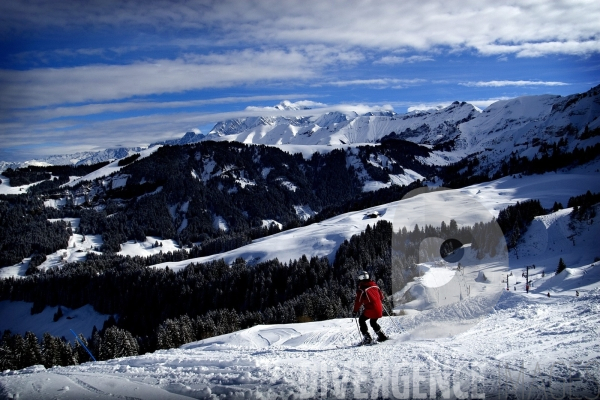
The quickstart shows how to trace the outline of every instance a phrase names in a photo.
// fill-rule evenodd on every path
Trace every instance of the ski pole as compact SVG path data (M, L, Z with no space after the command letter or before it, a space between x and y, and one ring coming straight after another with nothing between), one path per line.
M386 307L382 305L383 307L383 308L388 316L392 321L392 322L395 326L399 334L402 330L401 328L391 316Z
M362 333L360 332L360 328L356 317L354 316L355 314L356 313L352 312L352 315L358 330L359 336L359 338L363 339L362 338Z
M90 356L95 363L96 361L96 360L90 351L81 340L77 335L71 328L70 330L71 332L75 337L77 341L87 352Z
M355 317L354 319L358 330L359 336L359 337L362 341L362 334L360 330L359 324L357 318Z

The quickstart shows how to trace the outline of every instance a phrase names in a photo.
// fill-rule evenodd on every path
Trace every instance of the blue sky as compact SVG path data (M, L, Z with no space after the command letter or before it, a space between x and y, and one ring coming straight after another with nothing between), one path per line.
M67 1L5 0L0 4L0 161L18 161L60 154L122 146L142 146L161 140L179 137L189 130L208 132L214 123L227 118L274 113L264 108L286 100L303 102L317 108L365 111L384 108L402 113L412 109L447 104L455 100L468 101L482 108L498 99L550 93L564 95L586 91L600 82L600 4L597 0L551 1L401 1L172 1Z

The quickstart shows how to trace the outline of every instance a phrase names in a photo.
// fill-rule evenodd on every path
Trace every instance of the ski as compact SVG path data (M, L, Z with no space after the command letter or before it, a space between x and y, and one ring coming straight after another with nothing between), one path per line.
M384 342L391 339L389 336L387 339L383 340L373 340L372 342L368 343L360 342L356 344L355 343L355 347L365 346L369 346L376 345L380 343Z
M377 344L378 342L365 343L361 341L361 342L358 343L354 345L355 347L368 346L372 346Z

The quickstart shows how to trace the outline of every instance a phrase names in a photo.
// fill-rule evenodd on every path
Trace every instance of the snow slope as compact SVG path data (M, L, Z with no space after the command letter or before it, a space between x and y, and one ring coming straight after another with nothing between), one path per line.
M100 151L82 152L71 154L54 155L42 159L25 161L26 162L10 162L0 161L0 171L3 171L9 168L13 168L13 169L25 167L32 165L40 166L59 165L88 165L111 160L120 159L144 150L144 147L139 147L125 148L121 147L119 148L107 149Z
M2 333L6 329L10 329L13 334L18 333L24 336L27 331L31 331L41 338L45 332L57 337L67 337L70 341L71 337L70 329L72 329L77 333L82 333L86 337L90 337L94 326L98 329L102 328L104 322L110 316L97 313L91 305L86 305L77 309L70 309L66 307L61 307L64 315L58 321L54 322L53 317L58 310L58 306L52 307L48 306L40 313L31 315L30 311L34 303L19 301L15 302L5 301L0 301L0 330Z
M103 243L102 235L82 235L78 233L80 218L63 218L61 219L51 219L50 222L54 222L60 220L70 223L73 233L69 239L67 248L59 250L51 254L47 255L46 261L39 265L38 269L44 270L51 268L60 267L68 262L76 262L81 260L85 260L87 253L92 252L97 252ZM30 258L25 258L21 263L6 267L0 269L0 279L11 277L23 277L29 265Z
M1 179L0 188L0 194L5 195L15 195L22 194L26 193L29 188L38 184L42 182L42 181L26 185L14 187L10 186L10 179L0 174L0 181Z
M228 398L233 399L395 398L401 399L434 397L441 398L561 398L566 393L576 397L597 395L600 382L600 346L597 329L600 318L599 267L592 267L595 272L595 287L576 298L570 293L560 293L550 298L518 292L504 292L493 312L485 316L471 329L453 337L423 339L418 336L422 324L438 320L440 314L420 320L409 316L382 319L381 324L393 339L371 347L353 347L360 337L354 320L344 319L298 324L260 326L186 345L181 348L134 357L85 364L74 367L57 367L47 370L40 366L0 374L0 382L5 398L45 399L50 396L63 399L133 398L140 399Z
M145 257L163 252L164 253L182 250L173 239L168 239L164 240L158 237L147 236L145 241L141 242L137 241L129 241L121 245L121 250L117 254L134 257L137 256ZM158 242L160 246L154 247L155 243Z
M118 166L119 159L136 153L135 148L130 151L123 149L123 152L110 152L106 149L105 153L113 156L111 159L116 155L121 155L119 158L107 165L83 177L71 177L71 181L62 186L64 187L72 187L84 181L91 181L108 176L119 171L124 167ZM28 188L42 182L37 182L32 184L15 187L10 187L10 179L0 174L0 194L21 194L26 193ZM117 176L112 179L107 180L102 184L109 185L114 188L126 185L126 176ZM143 150L141 148L137 150L140 154L140 159L148 156L157 150L162 146L158 145L151 148ZM77 165L82 164L90 164L108 160L102 157L97 160L93 158L94 163L88 160L80 164L77 159L71 160L74 162L65 162L51 165L73 164ZM12 169L34 164L38 166L38 162L27 162L12 166ZM66 200L62 199L58 201L48 201L47 206L55 206L62 203Z

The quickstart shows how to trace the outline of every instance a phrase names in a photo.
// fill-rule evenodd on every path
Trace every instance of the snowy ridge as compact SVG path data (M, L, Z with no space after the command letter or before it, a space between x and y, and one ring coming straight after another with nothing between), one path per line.
M200 132L196 133L196 132L191 131L185 133L184 136L178 139L174 139L157 142L150 144L149 148L150 147L166 145L183 145L195 143L200 141L205 137Z
M162 145L184 145L204 140L233 141L248 143L296 147L293 151L301 151L308 154L324 150L310 147L299 150L296 146L344 146L355 144L375 143L385 136L395 132L399 138L417 143L431 146L444 143L451 146L451 150L435 151L429 162L438 165L455 162L469 155L481 152L480 161L487 165L492 165L516 150L519 155L532 157L542 143L553 143L564 137L568 139L569 151L582 142L575 135L583 132L586 126L590 129L600 128L600 86L596 86L587 92L563 97L554 95L526 96L495 102L483 111L465 102L455 102L446 107L400 114L391 111L371 112L360 115L354 112L333 111L325 113L302 106L302 102L293 103L285 101L273 107L263 108L277 111L279 115L239 118L218 122L207 135L188 131L182 138L153 143L151 147ZM85 152L66 155L60 155L19 163L0 162L0 171L31 165L78 165L118 159L142 151L142 147L108 149L98 152ZM303 111L303 116L284 116L285 111L296 112ZM597 143L600 139L596 137L584 141L583 146Z
M54 155L41 159L22 162L8 162L0 161L0 171L3 171L9 168L17 169L16 168L26 167L30 165L42 166L57 165L89 165L107 161L117 160L142 151L146 148L142 147L133 147L131 148L116 148L93 152L84 152L62 155Z
M456 102L446 108L434 111L411 113L402 116L392 112L372 113L361 115L354 113L331 112L311 117L255 117L241 118L219 122L206 137L206 140L234 140L245 143L280 145L294 144L311 145L342 145L358 143L373 143L392 132L406 132L406 139L421 143L435 143L447 138L449 132L455 131L458 123L473 118L478 112L471 104Z
M67 186L72 187L80 183L86 181L91 181L108 176L117 172L121 170L124 167L118 165L118 159L105 166L83 177L79 177L64 185ZM156 146L142 151L141 150L139 159L137 160L147 157L153 153L162 146ZM116 176L104 182L103 181L103 185L115 185L115 181L117 185L121 185L123 183L118 181L122 179L122 177Z

